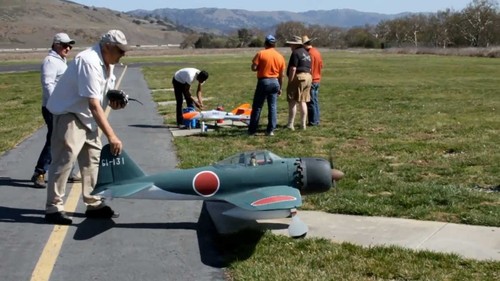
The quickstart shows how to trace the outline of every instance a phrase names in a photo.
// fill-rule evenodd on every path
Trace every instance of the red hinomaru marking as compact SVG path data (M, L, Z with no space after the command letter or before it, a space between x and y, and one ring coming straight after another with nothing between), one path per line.
M260 199L250 204L253 206L260 206L278 203L290 201L294 201L298 198L292 196L284 195L277 195L275 196L268 197L266 198Z
M201 196L205 197L209 197L214 195L218 190L220 185L220 181L218 177L214 172L208 171L202 171L195 175L193 182L193 188L195 192Z

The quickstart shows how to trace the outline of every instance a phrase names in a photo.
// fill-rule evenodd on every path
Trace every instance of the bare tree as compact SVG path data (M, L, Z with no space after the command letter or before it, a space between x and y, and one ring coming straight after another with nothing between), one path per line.
M276 28L276 39L282 44L284 44L287 40L292 38L294 36L301 36L306 34L307 33L307 29L305 25L303 23L299 22L289 21L290 22L286 22L278 24Z
M474 0L462 11L462 20L460 25L462 34L467 41L469 42L470 46L479 47L477 46L485 47L490 44L490 40L487 35L491 33L490 29L492 29L496 18L496 10L499 4L494 0Z

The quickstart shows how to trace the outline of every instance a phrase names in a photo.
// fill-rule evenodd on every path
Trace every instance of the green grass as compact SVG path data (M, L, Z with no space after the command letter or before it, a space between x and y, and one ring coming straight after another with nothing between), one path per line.
M500 184L500 160L498 136L500 132L500 94L497 88L500 65L499 60L457 57L365 54L342 52L323 53L326 66L320 90L322 117L321 127L300 131L279 130L274 137L248 137L245 130L240 128L223 129L198 136L175 139L181 168L185 168L207 164L240 150L258 148L269 149L283 156L303 155L327 157L333 153L337 167L346 172L346 178L339 183L336 191L306 197L303 209L323 210L328 212L372 216L388 216L494 226L500 226L500 195L490 190ZM232 238L224 237L221 245L228 267L228 277L233 280L495 280L500 279L499 262L481 262L461 259L457 256L389 247L364 248L349 244L337 244L321 239L307 239L299 241L267 233L239 233ZM208 70L211 75L205 87L205 95L214 98L206 103L210 110L220 104L229 109L243 102L251 102L255 85L255 76L249 69L250 55L236 56L177 57L170 60ZM152 89L170 88L170 77L179 65L165 67L145 67L144 74ZM175 109L171 106L163 106L158 109L165 117L165 123L175 125ZM279 125L285 125L287 118L287 105L282 97L279 101ZM160 100L173 100L173 93L156 92L154 98ZM266 114L260 118L265 125Z
M182 168L208 164L241 150L257 148L269 149L282 156L334 156L336 166L347 174L334 191L306 197L303 208L348 214L398 217L492 226L500 226L500 194L493 189L500 184L500 145L498 141L500 130L500 94L498 88L500 60L481 58L401 55L336 51L323 53L326 67L320 90L322 126L300 131L278 130L273 138L265 137L263 131L256 137L248 137L244 128L221 129L202 135L174 139ZM402 249L397 247L381 247L365 248L345 243L337 244L321 239L294 240L286 237L248 231L219 240L229 279L234 280L499 280L500 263L468 260L452 255ZM141 61L172 63L165 66L147 66L143 71L156 101L174 100L173 93L165 90L171 87L171 75L181 67L191 66L206 69L211 75L204 87L207 108L212 109L221 103L227 109L252 100L256 79L250 68L251 54L247 52L240 55L167 56L153 58L126 58L126 62ZM38 73L0 74L0 108L2 131L1 151L5 152L44 123L39 110L41 92ZM165 124L175 125L175 106L159 106L158 110L165 118ZM286 125L287 105L283 96L279 101L279 125ZM260 123L266 124L266 109Z
M356 215L387 216L493 226L500 226L500 197L498 192L491 192L500 182L500 143L498 137L500 130L500 92L497 88L497 77L500 73L500 61L486 58L448 57L417 55L386 55L375 53L324 52L325 68L320 90L322 125L303 131L278 130L274 138L263 137L249 138L243 128L222 129L206 135L175 139L182 168L211 163L241 149L265 148L283 156L334 156L336 166L347 174L334 192L305 197L304 208ZM255 74L249 70L250 54L239 56L201 56L164 58L205 69L211 74L205 86L205 96L213 98L205 103L210 110L220 104L229 109L243 102L251 102L255 85ZM176 63L169 66L143 68L151 89L171 88L170 77L180 66ZM175 125L175 110L173 106L158 107L167 124ZM279 125L285 125L287 117L286 101L283 96L279 101ZM173 92L155 91L154 98L158 100L173 100ZM266 124L266 109L260 123Z
M41 111L41 97L42 95L40 83L40 74L36 72L29 72L17 74L12 73L6 74L0 74L0 155L15 146L15 145L38 129L44 123Z
M453 254L442 254L425 251L418 252L395 247L378 247L364 248L347 243L336 244L324 239L309 239L295 240L282 236L246 232L246 235L240 234L224 238L226 247L225 255L231 260L228 269L231 280L316 280L320 281L331 280L454 280L498 280L500 274L498 270L499 262L482 262L470 260L465 260Z

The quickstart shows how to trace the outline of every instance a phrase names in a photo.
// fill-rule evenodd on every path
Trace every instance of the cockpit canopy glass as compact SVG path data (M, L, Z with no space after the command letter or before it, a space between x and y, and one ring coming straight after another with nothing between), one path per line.
M265 150L260 150L258 151L251 151L239 153L233 155L216 163L216 164L220 165L224 165L239 164L247 166L253 166L271 164L275 161L282 159L281 157L269 151Z

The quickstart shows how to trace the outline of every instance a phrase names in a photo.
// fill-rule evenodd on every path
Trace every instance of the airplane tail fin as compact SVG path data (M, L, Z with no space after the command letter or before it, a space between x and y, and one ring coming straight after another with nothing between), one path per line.
M142 177L146 175L140 168L128 155L124 150L120 155L116 156L112 155L111 153L109 144L107 144L102 148L101 153L99 167L98 178L96 188L97 189L102 186L135 178Z
M232 110L231 113L234 115L246 115L250 116L252 111L251 106L249 103L243 103Z

